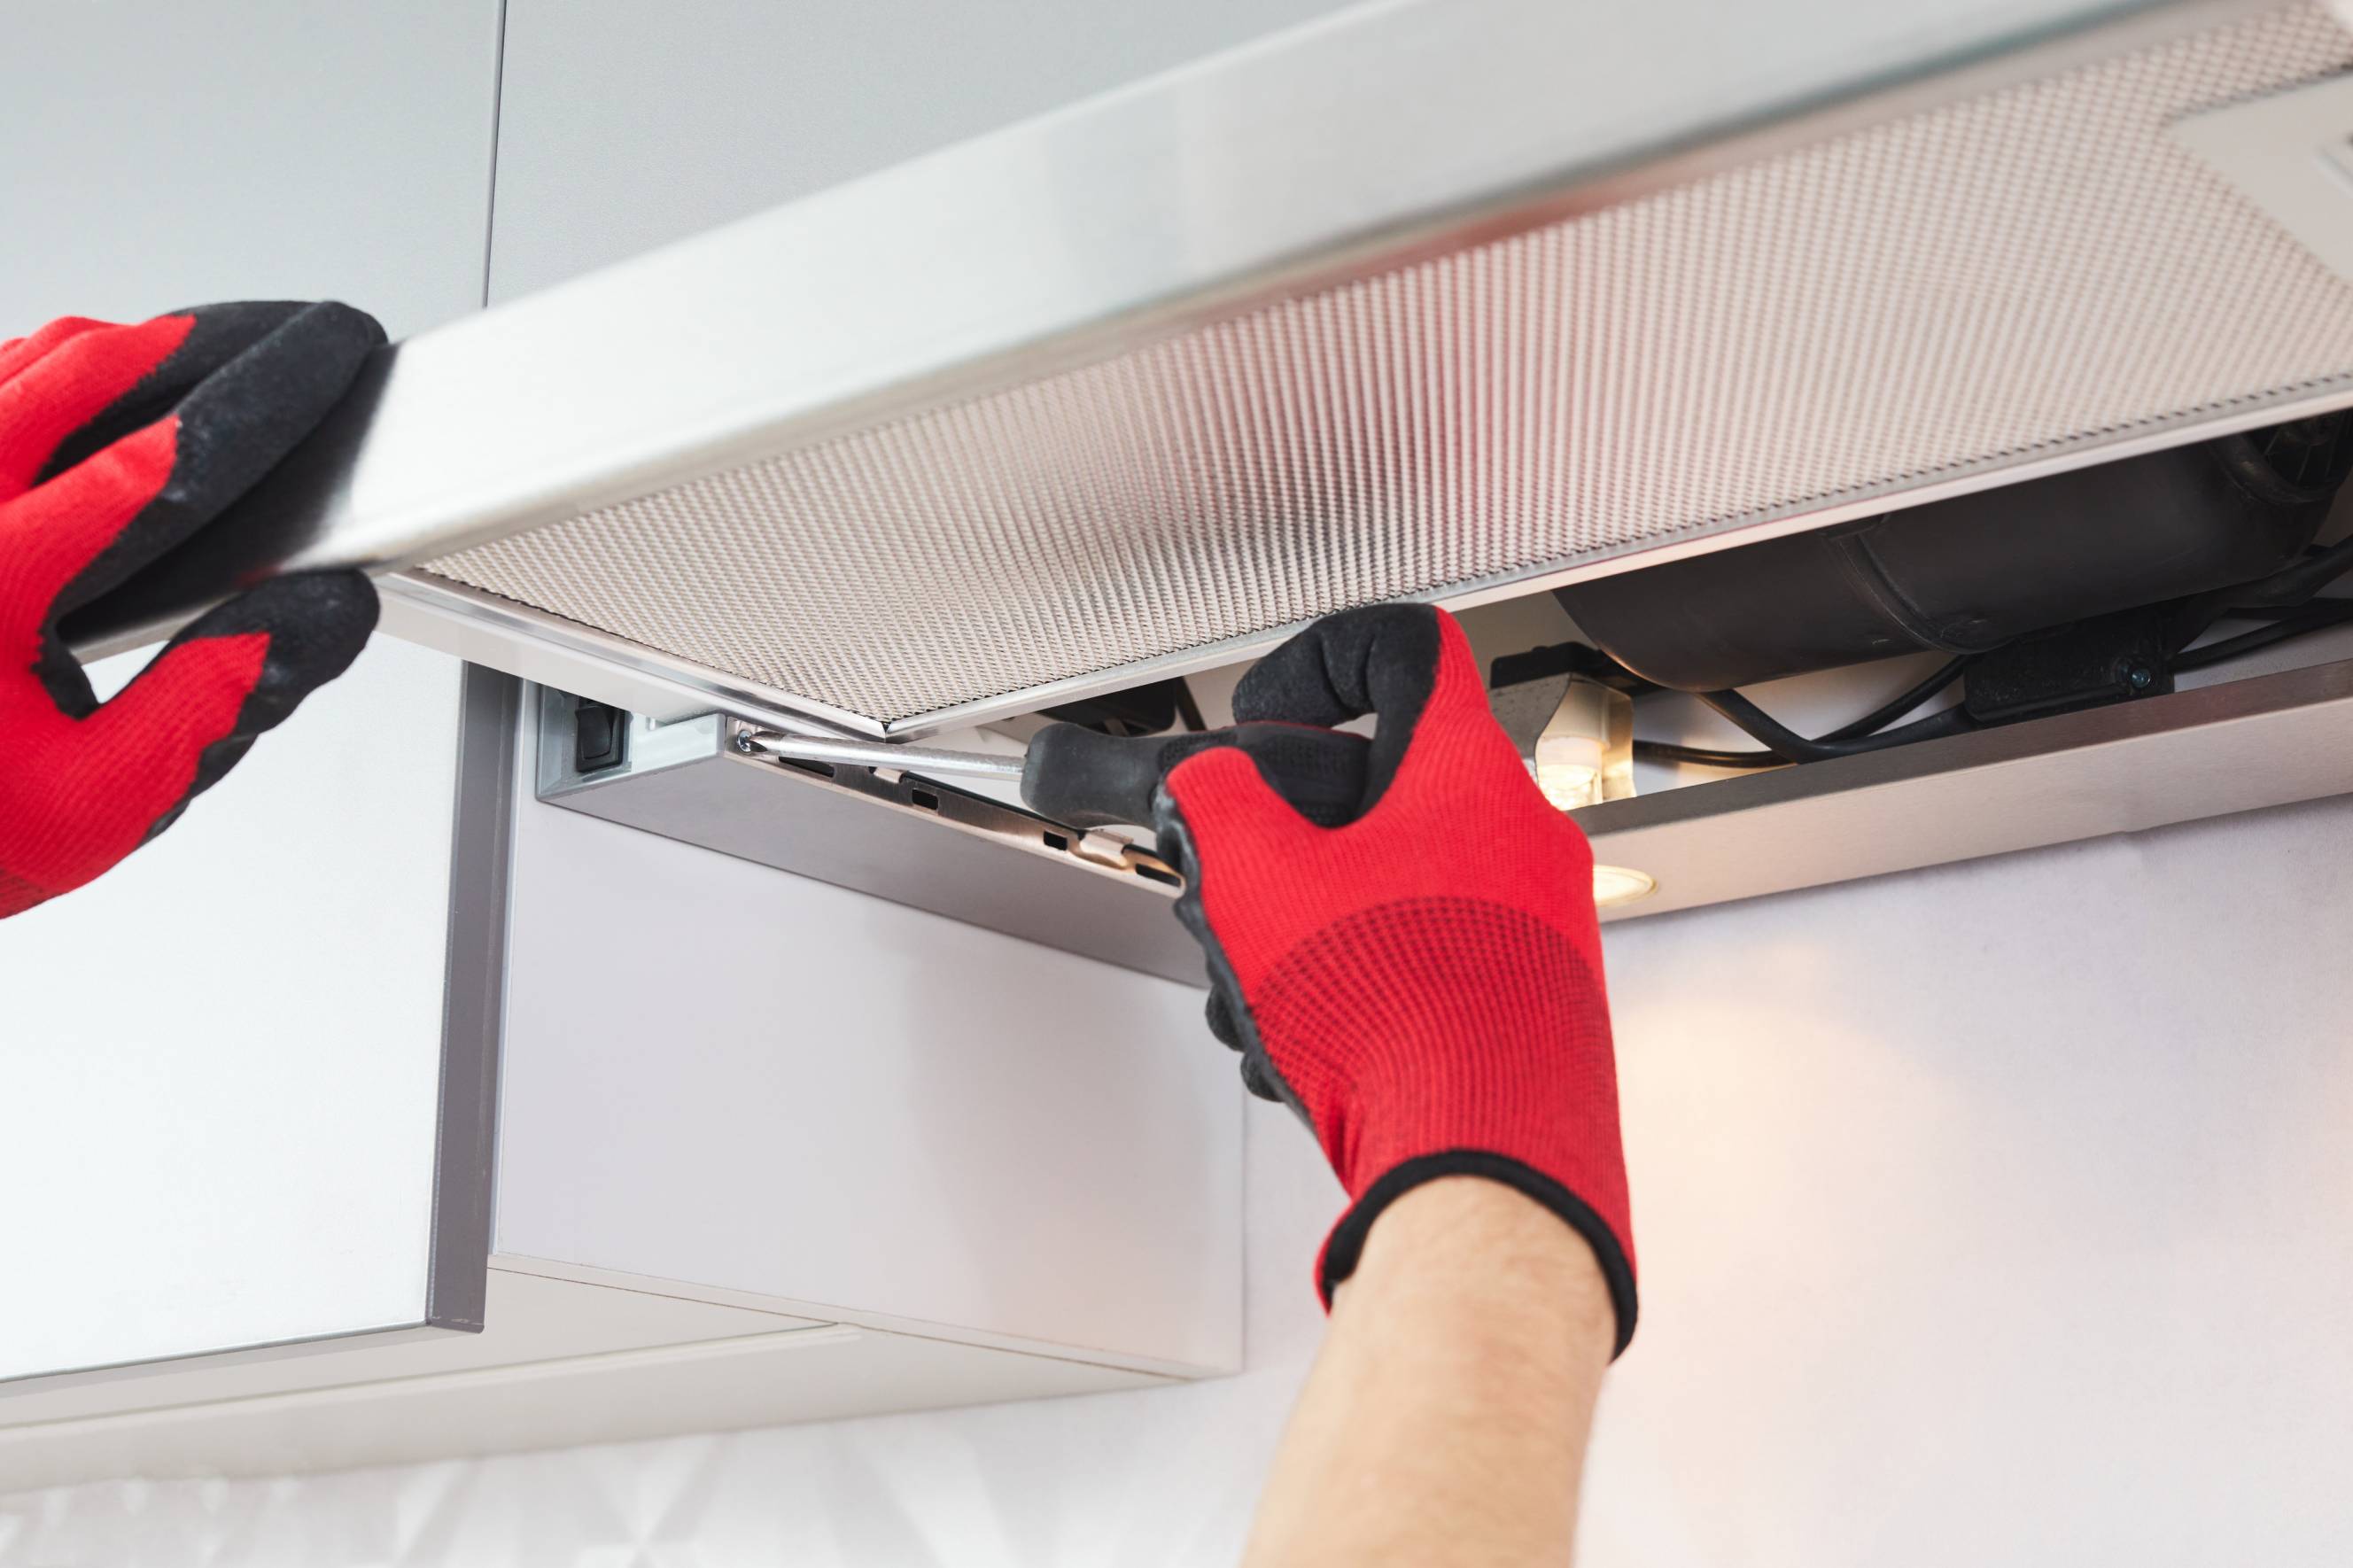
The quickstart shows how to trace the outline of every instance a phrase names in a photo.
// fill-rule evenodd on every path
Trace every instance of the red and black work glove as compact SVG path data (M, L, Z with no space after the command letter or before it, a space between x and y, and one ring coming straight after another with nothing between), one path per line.
M1317 1272L1324 1300L1354 1270L1369 1227L1387 1205L1422 1182L1461 1173L1503 1182L1554 1211L1590 1244L1612 1296L1621 1352L1636 1323L1636 1289L1611 1043L1588 844L1578 827L1544 798L1490 710L1467 639L1452 617L1426 606L1373 606L1321 620L1261 662L1240 683L1233 702L1238 721L1332 727L1370 711L1378 726L1363 762L1362 800L1345 820L1293 810L1244 748L1199 750L1168 771L1155 804L1161 851L1187 879L1177 911L1206 949L1213 980L1211 1029L1242 1054L1243 1079L1256 1093L1288 1103L1313 1129L1353 1202L1324 1244Z
M0 918L89 882L172 822L309 692L349 666L375 624L376 598L365 577L349 572L284 577L247 591L190 624L121 694L100 705L60 632L60 621L201 531L293 448L347 390L367 353L385 340L373 318L340 304L243 303L196 308L129 326L68 318L0 346Z

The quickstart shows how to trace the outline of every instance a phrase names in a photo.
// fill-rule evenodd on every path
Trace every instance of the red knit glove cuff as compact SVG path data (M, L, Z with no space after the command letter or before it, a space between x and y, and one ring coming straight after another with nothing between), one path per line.
M1316 1276L1324 1298L1355 1268L1366 1230L1389 1201L1424 1181L1456 1173L1502 1181L1551 1209L1591 1245L1614 1300L1621 1350L1634 1329L1636 1294L1607 1005L1593 939L1522 909L1450 895L1377 904L1335 921L1271 967L1258 985L1250 1016L1294 1104L1310 1121L1354 1204L1326 1244Z

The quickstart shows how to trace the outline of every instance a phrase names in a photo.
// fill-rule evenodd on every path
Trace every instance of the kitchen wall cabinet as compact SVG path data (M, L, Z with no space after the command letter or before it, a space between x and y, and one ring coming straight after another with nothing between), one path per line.
M1198 993L672 844L514 798L518 689L440 654L383 637L165 836L98 885L0 926L0 1490L83 1476L263 1473L1168 1382L1239 1363L1240 1092L1226 1059L1199 1037ZM0 331L72 312L131 319L197 300L336 296L370 308L399 338L478 309L486 285L501 5L491 0L239 10L236 25L142 0L16 18L11 46L39 61L0 107L0 195L39 237L0 256ZM502 1070L507 1124L495 1172L491 1115ZM139 655L100 672L119 685Z
M319 694L162 837L98 884L0 925L0 1377L195 1354L324 1336L407 1331L432 1317L434 1211L460 713L459 665L445 656L378 638L345 679ZM236 298L341 298L373 310L399 336L478 309L490 182L498 5L491 0L323 7L266 0L237 15L143 0L84 5L15 8L6 23L12 80L0 104L0 200L13 225L0 258L0 337L69 312L128 320L193 302ZM119 686L142 658L110 660L100 682Z
M492 853L508 875L497 1176L457 1160L408 1179L438 1200L445 1244L476 1248L446 1272L481 1281L478 1334L427 1329L189 1360L119 1375L34 1379L0 1394L0 1489L111 1474L268 1473L1167 1383L1240 1364L1241 1095L1228 1058L1204 1037L1197 990L605 823L508 790L534 766L516 683L476 670L468 679L468 804L458 818L456 927L464 931L473 863ZM286 1237L289 1266L323 1268L339 1237ZM450 1232L451 1208L496 1196L494 1229ZM521 744L485 782L483 729ZM452 1016L462 1014L480 966L451 966ZM192 1161L187 1186L200 1204L216 1194L213 1162ZM511 816L504 847L481 825L485 799ZM482 1073L490 1059L450 1050L445 1074ZM465 1124L446 1115L444 1153ZM452 1100L486 1103L480 1080ZM67 1203L22 1210L72 1218Z

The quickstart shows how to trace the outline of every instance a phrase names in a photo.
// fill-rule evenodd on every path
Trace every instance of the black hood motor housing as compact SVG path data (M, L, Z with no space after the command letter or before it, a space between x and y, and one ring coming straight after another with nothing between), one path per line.
M2313 542L2353 458L2353 415L2339 413L1961 495L1886 514L1561 587L1555 594L1586 637L1641 676L1671 689L1710 692L1905 653L1983 653L2031 633L2257 580L2290 563Z

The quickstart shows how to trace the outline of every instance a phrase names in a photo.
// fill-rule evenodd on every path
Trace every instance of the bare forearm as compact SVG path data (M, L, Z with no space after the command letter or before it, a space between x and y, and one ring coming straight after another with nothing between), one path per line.
M1605 1283L1588 1245L1555 1215L1507 1186L1461 1175L1430 1183L1399 1197L1375 1222L1356 1271L1337 1294L1325 1342L1281 1447L1245 1560L1253 1568L1324 1564L1506 1565L1567 1563L1574 1535L1578 1482L1596 1397L1612 1347L1615 1320Z

